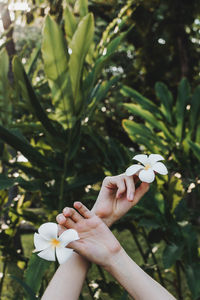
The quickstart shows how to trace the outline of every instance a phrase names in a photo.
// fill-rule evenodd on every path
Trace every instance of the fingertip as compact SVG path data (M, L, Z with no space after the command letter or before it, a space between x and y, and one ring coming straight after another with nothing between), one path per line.
M82 205L82 203L77 201L76 201L77 202L74 202L73 206L75 207L73 208L80 209Z
M63 224L64 224L66 219L63 214L58 214L60 215L57 215L56 219L57 223L62 225Z

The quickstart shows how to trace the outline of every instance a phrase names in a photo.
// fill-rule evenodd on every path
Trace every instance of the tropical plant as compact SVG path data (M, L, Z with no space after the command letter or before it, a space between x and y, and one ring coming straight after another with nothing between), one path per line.
M152 191L149 201L138 207L138 214L134 213L135 218L139 221L139 225L146 227L148 234L146 237L149 243L152 244L164 241L165 245L162 256L163 260L164 268L173 273L176 269L177 281L177 294L179 299L183 299L184 291L182 285L182 273L185 274L188 285L192 294L192 299L199 299L200 295L199 283L193 279L200 273L197 232L198 216L197 210L200 208L199 198L200 188L199 182L200 152L200 85L191 94L191 89L187 79L183 78L178 86L177 97L176 99L164 83L158 81L155 86L156 101L151 101L133 89L127 86L123 86L121 90L122 95L132 101L129 103L123 103L124 107L129 111L132 120L126 119L123 120L123 126L132 141L141 147L147 153L160 153L165 157L170 171L169 176L165 179L160 177L157 181L157 190Z

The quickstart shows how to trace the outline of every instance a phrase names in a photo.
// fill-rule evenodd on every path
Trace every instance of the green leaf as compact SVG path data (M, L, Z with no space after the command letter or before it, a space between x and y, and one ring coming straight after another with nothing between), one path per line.
M45 166L54 165L55 167L54 162L53 162L45 157L33 147L7 129L0 125L0 138L5 142L15 149L16 151L20 151L27 159L34 162L41 167L41 166Z
M200 295L200 289L199 280L198 280L200 277L200 265L198 262L197 264L189 265L187 265L185 269L186 271L186 276L188 285L192 294L192 299L196 300L199 299Z
M127 32L119 34L119 36L118 36L110 42L107 48L107 51L105 55L101 55L97 60L95 63L94 67L92 69L89 73L84 81L83 86L83 90L87 92L85 92L86 96L88 93L91 94L94 87L93 87L96 82L96 81L101 74L102 70L107 64L120 44L127 34L128 30Z
M174 139L174 138L165 125L162 121L160 121L154 117L152 113L146 110L142 109L140 105L138 105L130 103L125 103L124 105L133 115L135 114L139 116L149 123L150 124L155 128L159 129L162 131L163 131L167 138L173 141Z
M64 12L64 20L66 36L67 40L71 40L76 30L77 26L77 24L75 16L74 16L70 6L68 5L67 5Z
M13 66L16 78L19 73L22 81L21 84L23 84L23 89L26 89L26 93L32 107L36 116L43 126L47 131L54 139L54 137L59 138L61 132L57 132L51 122L46 113L42 107L39 101L31 84L20 61L16 56L13 61Z
M66 42L64 39L63 32L59 26L51 17L47 16L45 22L43 31L42 54L44 62L44 67L46 75L48 79L49 85L51 89L53 98L52 97L52 101L56 108L57 119L66 125L70 122L73 115L73 100L71 96L71 87L70 80L68 72L68 59L69 57L67 49Z
M183 130L185 122L185 115L186 107L189 102L190 92L190 86L186 78L183 78L179 84L178 89L178 95L176 105L176 115L177 125L175 129L176 134L179 142L182 141L183 137Z
M164 250L163 255L163 263L165 268L170 268L176 261L180 259L181 255L182 255L183 249L182 247L178 246L175 244L170 244L169 246L168 244Z
M77 29L69 45L69 49L70 48L72 52L70 56L69 63L69 70L72 88L75 108L78 113L83 103L81 88L80 89L81 83L81 75L83 70L83 66L85 58L89 50L91 44L93 40L94 30L94 19L92 14L90 13L83 18L78 25Z
M88 0L77 0L75 4L74 10L79 13L81 18L87 15L88 13Z
M191 107L190 112L189 125L189 129L192 136L193 131L199 122L200 118L200 86L196 86L198 87L196 88L191 99Z
M137 123L130 120L123 120L122 123L123 127L128 134L131 139L136 142L140 145L141 144L145 145L149 151L153 150L154 148L154 144L156 147L156 145L162 149L162 151L166 151L166 147L162 142L162 140L155 135L156 134L153 134L151 130L147 128L144 124L137 124Z
M25 272L24 277L24 282L29 286L30 286L34 293L37 293L39 290L42 283L42 279L45 274L49 268L51 263L51 262L45 260L40 258L35 254L32 254L32 255L29 261L28 266Z
M0 53L0 64L1 68L0 77L0 123L5 125L6 124L7 124L10 119L11 113L11 109L8 92L8 80L9 62L9 58L7 53L5 49L3 49Z
M41 49L41 45L37 45L39 46L36 46L36 48L34 48L32 52L29 60L25 67L26 72L28 75L29 77L33 71L33 70L35 63L37 60L39 56Z
M200 162L200 145L191 141L188 141L189 144L193 153Z
M120 91L124 96L129 97L136 101L136 102L142 106L142 108L148 111L150 111L155 115L160 118L161 114L159 110L155 104L151 101L145 97L135 90L129 87L124 85Z
M88 104L89 113L91 114L94 110L97 104L103 99L105 99L105 98L111 87L117 83L119 81L120 77L121 76L117 76L110 78L110 80L109 81L105 81L101 83L100 83L93 89L89 98L89 106Z
M27 296L26 295L26 300L38 300L41 298L36 297L34 293L34 292L31 287L33 286L31 284L30 286L28 285L23 281L19 278L13 275L10 275L11 278L15 280L23 287L25 291Z
M2 190L10 188L15 183L15 179L7 177L6 175L0 174L0 190Z
M162 106L161 104L161 109L166 118L168 122L172 124L172 112L173 98L172 94L164 83L160 82L157 82L155 86L156 95L159 100L161 100Z

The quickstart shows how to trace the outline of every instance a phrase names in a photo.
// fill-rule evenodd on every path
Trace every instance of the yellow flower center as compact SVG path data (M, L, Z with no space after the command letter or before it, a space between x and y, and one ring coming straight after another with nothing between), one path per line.
M145 170L147 170L152 167L151 166L150 164L147 164L144 169Z
M60 245L60 241L56 239L52 239L51 242L52 246L56 247Z

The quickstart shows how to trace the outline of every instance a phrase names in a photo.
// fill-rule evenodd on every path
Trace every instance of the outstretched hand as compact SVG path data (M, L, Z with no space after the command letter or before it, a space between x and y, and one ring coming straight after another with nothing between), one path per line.
M149 189L149 184L144 182L141 183L139 187L135 190L135 184L139 178L136 176L127 176L124 174L117 175L119 176L106 177L103 181L101 189L97 199L92 210L98 216L108 225L106 226L111 226L114 222L121 218L127 212L131 209L130 208L137 204L138 202Z

